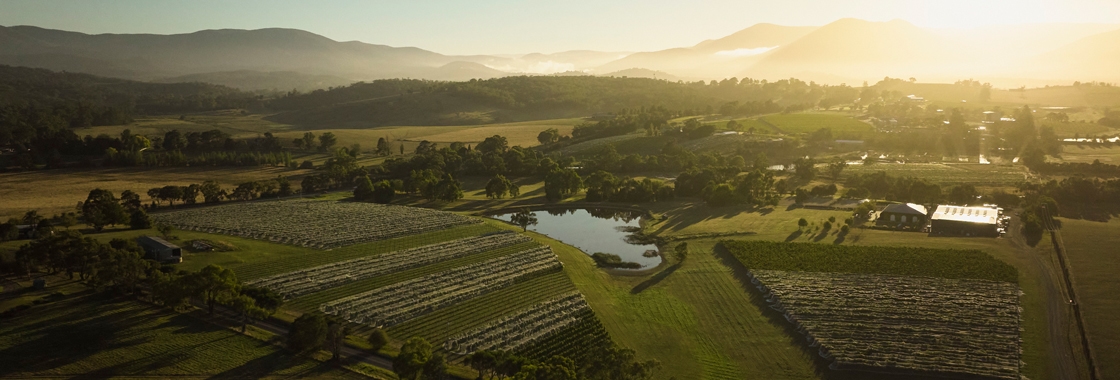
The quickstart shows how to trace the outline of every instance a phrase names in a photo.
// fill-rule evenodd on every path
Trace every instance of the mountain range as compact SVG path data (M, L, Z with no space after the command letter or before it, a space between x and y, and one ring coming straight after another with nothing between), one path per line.
M0 64L41 68L155 82L197 81L226 85L247 90L312 90L383 78L415 78L456 81L518 75L631 75L673 80L704 80L734 77L772 80L793 77L825 83L858 83L888 76L942 82L973 78L1006 87L1082 81L1120 81L1120 71L1111 67L1120 57L1120 26L1096 24L1048 24L990 27L965 30L924 29L901 20L874 22L855 19L842 19L820 27L758 24L719 39L702 41L692 46L648 52L604 52L581 50L550 54L498 55L446 55L414 47L396 47L353 41L336 41L307 31L275 28L252 30L220 29L170 35L138 34L88 34L26 26L0 27Z

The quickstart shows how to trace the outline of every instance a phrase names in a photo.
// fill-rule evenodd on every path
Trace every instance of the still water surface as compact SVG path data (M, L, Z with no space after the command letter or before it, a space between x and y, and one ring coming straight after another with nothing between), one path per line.
M534 211L539 223L529 229L576 247L589 255L598 252L616 254L625 262L635 262L642 265L641 270L659 265L661 261L660 256L646 257L642 254L649 250L657 250L657 246L650 244L631 244L626 241L626 236L630 234L627 230L638 228L641 213L630 211L592 209L561 209ZM509 222L513 213L493 216L498 219Z

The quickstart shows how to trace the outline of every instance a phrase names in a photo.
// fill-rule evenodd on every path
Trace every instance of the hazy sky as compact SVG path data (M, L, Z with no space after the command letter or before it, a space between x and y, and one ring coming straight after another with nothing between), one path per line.
M354 40L396 46L414 46L447 54L547 53L577 49L620 51L642 51L692 45L705 39L718 38L760 22L788 25L822 25L846 16L884 22L898 17L924 27L956 28L992 25L1055 22L1082 22L1120 24L1120 0L769 0L765 1L701 0L684 1L654 0L601 1L590 0L517 1L497 0L428 1L422 0L377 1L203 0L181 1L141 0L0 0L0 26L29 25L91 33L183 33L206 29L229 28L250 29L277 27L302 29L342 41Z

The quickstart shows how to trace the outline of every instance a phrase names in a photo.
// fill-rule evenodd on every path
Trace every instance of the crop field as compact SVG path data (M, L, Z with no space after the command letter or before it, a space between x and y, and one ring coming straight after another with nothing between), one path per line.
M354 202L337 202L298 199L294 200L243 202L215 207L207 207L161 213L152 215L153 221L166 223L181 229L244 237L281 243L323 249L386 239L448 228L453 226L480 222L476 219L428 209Z
M833 360L830 368L837 370L863 370L886 372L972 375L1004 379L1020 379L1019 290L1013 283L1002 282L880 275L751 270L756 284L775 310L781 313L799 330L803 330L811 346L819 348L820 356Z
M190 220L194 223L215 222L242 228L206 227L207 232L181 231L185 236L223 234L239 235L225 239L261 251L277 250L285 253L269 257L236 250L221 253L244 258L231 267L247 283L276 290L289 299L278 316L284 320L314 309L340 316L356 324L356 334L367 334L372 327L388 328L394 338L401 341L413 336L422 336L441 348L447 339L499 322L509 338L501 347L524 349L546 357L558 352L575 353L572 347L610 340L589 308L547 309L570 314L568 318L530 324L522 309L576 291L551 249L494 222L429 209L321 200L287 200L223 205L161 214L165 220ZM393 237L368 243L369 236L380 237L400 225L414 225L411 235L389 234ZM319 234L335 240L310 243L297 237ZM353 234L333 233L351 223L358 227ZM302 227L285 230L275 224L287 218L289 225ZM588 334L566 338L553 337L558 332ZM338 247L325 251L307 248L329 246ZM290 220L315 215L312 220ZM281 234L294 239L273 239ZM517 327L509 321L521 321Z
M318 291L350 282L472 254L529 241L526 237L512 233L501 233L461 239L392 252L374 257L365 257L318 266L249 281L249 285L273 289L288 298Z
M1016 268L978 250L959 250L910 247L848 246L822 244L755 241L726 241L722 244L729 250L749 269L758 270L883 274L907 276L923 276L956 279L976 279L1016 283L1018 276Z
M944 186L950 186L964 184L971 184L978 187L996 187L1015 186L1024 181L1028 180L1028 174L1024 168L1020 166L1003 165L929 163L878 163L870 166L860 165L849 165L843 174L869 174L882 171L894 176L909 176L923 179Z
M749 270L752 281L771 305L808 338L809 347L820 347L821 356L834 361L829 368L876 371L910 371L988 376L998 378L1018 378L1020 370L1020 317L1018 272L1015 268L980 251L895 247L854 246L756 241L725 241L721 244ZM965 360L976 357L987 358L983 360Z
M68 295L63 299L35 306L24 313L0 323L0 378L56 378L87 377L106 378L129 377L166 378L184 377L243 378L364 378L350 372L338 369L332 365L293 356L278 347L237 333L223 327L203 322L193 317L129 301L112 300L87 292Z
M513 284L528 277L560 269L561 265L548 247L539 247L469 265L448 270L378 288L322 304L319 311L339 316L357 324L388 327L433 311Z
M784 114L764 116L760 118L760 121L776 126L780 132L790 134L812 133L823 128L831 129L834 137L839 138L858 138L865 133L874 132L874 127L868 124L844 115L799 113L797 114Z
M462 355L481 350L499 350L508 351L515 350L537 341L555 331L577 323L584 316L582 312L590 309L584 298L577 291L544 301L510 315L450 338L444 344L444 350Z
M1115 348L1120 346L1120 325L1116 321L1116 316L1120 314L1120 299L1116 296L1120 291L1120 284L1115 279L1115 275L1120 269L1120 260L1117 260L1117 244L1120 244L1120 222L1114 218L1108 222L1098 222L1061 218L1061 235L1065 243L1067 257L1074 288L1077 294L1089 341L1099 371L1106 378L1116 378L1116 374L1120 374L1120 352Z

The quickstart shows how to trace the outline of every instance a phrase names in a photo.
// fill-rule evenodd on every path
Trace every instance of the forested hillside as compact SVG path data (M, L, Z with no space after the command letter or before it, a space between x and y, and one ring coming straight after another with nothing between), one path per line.
M78 138L69 129L101 125L114 125L128 123L136 115L206 111L210 110L253 107L259 104L259 100L253 95L226 87L200 83L157 84L99 77L85 74L59 73L46 70L0 65L0 146L29 143L36 139L40 140L61 138L59 132Z
M690 114L711 113L732 102L746 103L771 101L783 107L816 105L823 99L831 99L832 104L851 102L859 96L859 91L847 86L825 86L793 79L770 82L732 78L716 82L672 82L654 79L581 76L522 76L463 82L443 82L416 80L382 80L304 94L291 93L269 103L270 107L283 112L273 117L277 122L309 125L334 124L366 127L384 125L447 125L500 122L584 116L627 109L660 106Z

